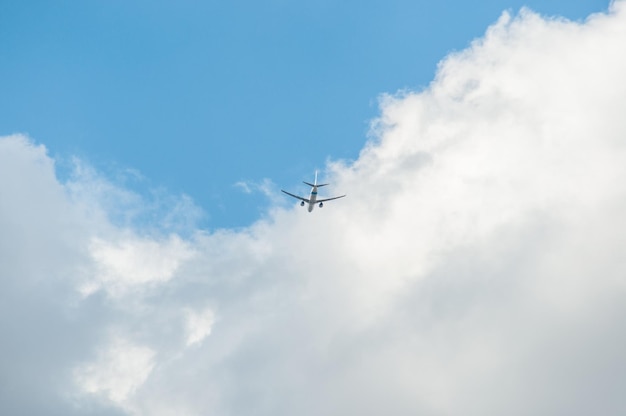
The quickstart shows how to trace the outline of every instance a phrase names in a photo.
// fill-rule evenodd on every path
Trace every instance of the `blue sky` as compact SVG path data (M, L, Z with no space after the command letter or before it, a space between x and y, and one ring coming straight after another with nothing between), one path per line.
M260 192L247 194L234 184L241 181L258 183L267 178L276 186L302 192L299 182L312 176L314 169L323 169L327 159L355 160L367 139L369 122L379 114L378 96L403 89L420 90L432 81L438 62L451 51L463 49L505 10L516 12L524 5L543 15L559 15L576 21L608 8L607 0L533 1L496 0L479 2L449 1L297 1L218 1L55 1L2 2L0 6L0 115L0 134L25 133L37 142L45 144L57 161L59 176L64 177L64 162L76 155L114 178L129 169L137 174L127 175L124 184L142 193L164 188L172 194L188 194L206 214L201 225L210 229L248 225L261 215L268 202Z

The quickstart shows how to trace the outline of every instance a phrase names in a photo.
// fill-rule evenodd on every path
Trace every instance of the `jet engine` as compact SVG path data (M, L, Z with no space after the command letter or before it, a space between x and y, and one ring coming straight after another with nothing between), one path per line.
M305 204L305 202L303 201L301 201L300 206L304 206Z
M323 206L323 202L320 202L319 204L319 208L322 208Z

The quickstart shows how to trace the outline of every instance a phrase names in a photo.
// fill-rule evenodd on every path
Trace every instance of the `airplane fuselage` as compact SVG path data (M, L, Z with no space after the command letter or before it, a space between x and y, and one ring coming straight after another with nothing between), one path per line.
M310 195L308 207L308 212L312 212L315 206L318 192L318 190L317 186L313 186L311 190Z

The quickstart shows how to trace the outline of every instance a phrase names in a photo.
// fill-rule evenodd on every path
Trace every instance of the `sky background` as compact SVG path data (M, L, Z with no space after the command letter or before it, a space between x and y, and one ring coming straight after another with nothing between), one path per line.
M524 10L513 4L447 5L445 10L391 2L337 6L333 2L219 5L111 2L1 4L0 226L0 415L194 416L340 416L626 415L626 117L626 0L609 3L541 3ZM349 194L310 213L279 192L281 187L304 193L316 167L332 185L323 191Z
M473 3L458 1L322 1L304 2L281 0L257 1L137 1L50 1L4 2L0 5L0 82L3 98L0 102L0 134L24 133L37 142L44 143L56 159L58 175L65 180L74 155L144 195L163 191L190 196L203 211L202 226L209 229L247 226L264 213L271 203L255 184L306 192L299 181L311 179L315 169L324 169L327 160L355 160L368 139L370 123L379 113L379 95L405 90L422 90L432 82L438 63L450 52L464 49L507 9L516 12L525 5L541 14L577 20L608 8L607 0L551 1L488 1ZM242 182L255 192L246 194Z

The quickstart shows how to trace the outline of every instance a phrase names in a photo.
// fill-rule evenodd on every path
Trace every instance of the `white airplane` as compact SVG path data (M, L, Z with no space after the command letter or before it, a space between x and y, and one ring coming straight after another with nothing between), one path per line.
M315 180L313 184L303 181L306 184L312 187L309 198L306 198L295 195L281 189L282 192L301 201L300 205L304 206L306 202L308 205L308 212L312 211L316 203L319 204L319 207L322 208L324 202L341 198L345 197L346 195L339 196L330 198L321 199L317 200L318 188L329 184L317 184L317 170L315 173Z

